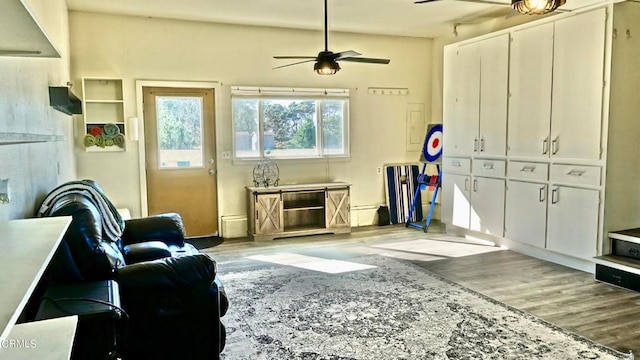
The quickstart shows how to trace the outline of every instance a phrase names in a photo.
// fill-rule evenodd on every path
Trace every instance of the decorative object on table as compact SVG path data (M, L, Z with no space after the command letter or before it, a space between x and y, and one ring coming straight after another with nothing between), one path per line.
M228 336L222 359L353 359L363 360L386 359L596 359L604 360L629 359L628 355L599 344L433 274L414 265L384 256L362 256L348 260L359 264L376 266L367 270L331 273L274 265L256 269L255 265L221 270L219 275L229 293L234 294L233 307L224 318Z
M83 145L87 148L93 146L101 148L116 146L123 149L125 145L125 136L121 131L120 126L114 123L108 123L103 125L92 125L88 130L83 140Z
M260 160L254 167L253 172L254 186L261 186L268 187L272 185L277 187L279 182L279 169L276 163L270 159L266 158Z

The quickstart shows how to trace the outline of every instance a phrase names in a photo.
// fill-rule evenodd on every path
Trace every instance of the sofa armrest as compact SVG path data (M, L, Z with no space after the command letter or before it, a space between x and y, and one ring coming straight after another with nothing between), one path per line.
M123 232L122 239L123 245L128 245L142 242L153 241L161 241L168 245L184 246L185 232L181 216L176 213L166 213L147 217L130 219L125 221L125 228Z
M163 242L157 241L147 241L149 242L144 242L127 245L123 247L123 251L126 263L129 264L137 263L147 261L160 259L172 256L172 253L168 246Z
M125 266L120 268L115 271L115 278L124 292L132 291L144 293L145 291L152 292L164 292L171 293L189 288L207 288L213 285L217 272L217 264L208 254L197 254L188 256L176 257L169 257L156 260L137 263Z

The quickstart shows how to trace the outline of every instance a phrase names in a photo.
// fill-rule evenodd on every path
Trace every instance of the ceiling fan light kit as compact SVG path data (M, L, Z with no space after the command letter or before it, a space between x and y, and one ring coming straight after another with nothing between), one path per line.
M566 3L566 0L512 0L511 3L513 9L522 14L531 15L538 15L545 14L551 12L555 10Z
M341 68L337 61L331 56L322 56L322 52L318 57L318 59L314 65L314 69L318 75L333 75L338 72Z

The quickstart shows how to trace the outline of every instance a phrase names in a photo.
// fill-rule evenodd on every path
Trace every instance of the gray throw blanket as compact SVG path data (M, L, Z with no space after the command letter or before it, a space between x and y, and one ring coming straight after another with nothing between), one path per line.
M60 197L70 194L78 194L83 196L90 200L99 210L101 214L103 234L108 240L115 242L120 238L124 229L124 222L117 210L100 189L94 186L92 181L84 180L79 181L73 181L63 184L52 191L46 196L41 205L36 216L41 217L48 215L52 204L54 204Z

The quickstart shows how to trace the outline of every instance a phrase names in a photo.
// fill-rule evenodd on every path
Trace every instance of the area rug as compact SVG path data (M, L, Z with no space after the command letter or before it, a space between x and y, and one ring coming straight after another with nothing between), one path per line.
M324 360L437 359L554 359L628 359L627 355L598 344L428 272L412 264L380 256L364 256L350 261L377 266L371 269L337 274L331 274L285 266L274 266L269 263L266 268L220 274L231 302L229 310L223 320L227 329L227 343L221 358L226 360L287 359Z

